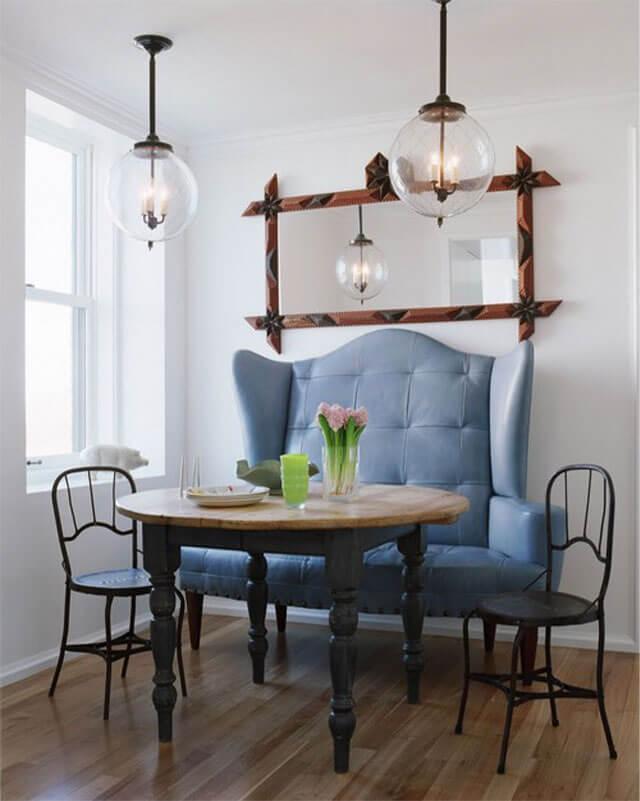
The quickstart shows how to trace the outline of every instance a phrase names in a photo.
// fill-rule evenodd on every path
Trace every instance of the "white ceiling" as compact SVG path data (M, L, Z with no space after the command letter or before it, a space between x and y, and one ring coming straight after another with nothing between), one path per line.
M130 45L133 35L148 32L167 34L175 40L175 49L161 56L158 67L160 134L163 122L189 142L201 137L258 131L412 109L434 97L437 87L437 5L427 0L170 0L1 0L0 38L9 56L32 60L139 115L146 110L146 64L144 54ZM635 91L637 66L637 0L454 0L450 8L450 95L472 106Z

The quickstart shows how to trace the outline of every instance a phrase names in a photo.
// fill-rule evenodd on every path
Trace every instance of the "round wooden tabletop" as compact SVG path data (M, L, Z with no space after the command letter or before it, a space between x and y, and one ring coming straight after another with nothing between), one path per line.
M322 497L322 485L318 482L311 482L309 496L304 510L287 509L282 497L270 496L253 506L212 508L200 507L190 500L180 497L178 489L164 489L141 492L121 497L117 502L117 508L124 516L149 524L216 528L255 531L282 530L322 530L346 528L372 528L414 524L451 524L470 507L466 497L439 489L410 485L362 485L357 499L348 503L324 501Z

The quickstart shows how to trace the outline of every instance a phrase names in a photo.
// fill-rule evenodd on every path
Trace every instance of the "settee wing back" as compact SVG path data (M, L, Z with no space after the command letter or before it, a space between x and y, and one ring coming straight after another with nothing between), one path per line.
M243 432L245 448L245 456L251 465L267 459L278 459L283 452L288 412L292 367L291 363L270 360L249 351L239 351L234 354L232 367Z
M530 341L523 341L511 353L495 358L491 377L490 404L491 455L493 489L495 494L507 497L522 498L526 493L527 466L530 416L534 363L534 350Z

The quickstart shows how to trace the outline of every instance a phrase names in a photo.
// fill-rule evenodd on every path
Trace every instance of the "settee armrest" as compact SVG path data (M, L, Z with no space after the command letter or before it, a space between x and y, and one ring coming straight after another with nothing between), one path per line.
M517 560L531 562L546 567L547 559L547 540L545 518L545 507L543 503L531 502L522 499L495 496L490 499L489 516L489 547ZM561 540L564 526L564 509L552 505L551 510L552 533L555 542ZM554 564L554 585L559 579L559 565Z

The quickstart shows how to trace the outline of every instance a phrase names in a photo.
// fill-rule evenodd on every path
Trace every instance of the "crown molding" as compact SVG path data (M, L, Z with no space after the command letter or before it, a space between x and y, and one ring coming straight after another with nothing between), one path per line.
M24 54L3 43L0 52L0 64L3 70L7 70L24 83L27 88L44 96L121 133L136 140L145 137L147 125L144 115L140 113L113 97L104 93L68 74L54 69L48 65ZM178 131L162 124L167 136L178 149L182 149L188 138L184 131Z
M302 140L364 134L372 131L396 131L416 115L416 108L316 121L302 125L283 126L278 128L244 129L217 134L207 134L188 140L189 150L203 149L214 146L226 146L252 144L263 141L292 140ZM487 120L513 115L556 110L569 107L581 107L597 104L624 102L638 104L638 94L632 91L607 94L563 96L524 102L516 98L506 98L479 103L468 107L469 113Z

